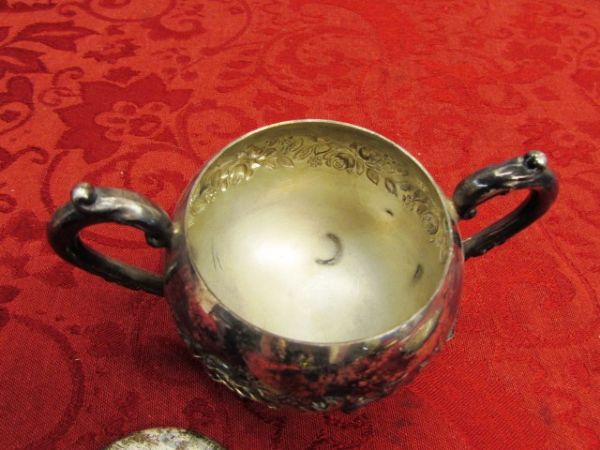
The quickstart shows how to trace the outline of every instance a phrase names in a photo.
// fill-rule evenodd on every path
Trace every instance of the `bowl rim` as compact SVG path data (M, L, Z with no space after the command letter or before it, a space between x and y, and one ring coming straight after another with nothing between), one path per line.
M388 138L370 129L351 123L326 119L308 118L277 122L256 128L229 142L208 160L203 165L188 187L183 204L181 233L190 265L195 276L199 278L208 292L222 308L246 326L256 330L261 334L284 340L289 343L294 343L307 346L320 347L343 346L368 342L383 340L388 336L397 336L399 330L407 331L400 334L404 337L410 336L410 332L428 317L427 312L444 287L455 259L455 253L458 249L453 238L453 233L458 232L453 225L455 221L450 211L452 206L440 187L435 180L420 161L402 146ZM445 217L445 231L448 237L444 267L434 290L426 302L406 320L385 331L372 336L341 341L322 342L298 339L280 335L259 326L249 321L232 310L214 293L204 278L196 264L189 256L191 252L190 243L187 237L187 222L191 204L198 185L206 172L210 169L219 158L237 144L255 135L271 129L295 124L326 124L351 129L385 142L404 154L421 172L433 188L433 192L437 195Z

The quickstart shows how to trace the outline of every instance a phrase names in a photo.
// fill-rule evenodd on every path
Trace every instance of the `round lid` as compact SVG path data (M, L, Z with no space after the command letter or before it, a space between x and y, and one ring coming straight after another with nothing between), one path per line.
M225 450L225 448L213 440L207 437L188 430L176 428L153 428L139 431L122 438L114 442L105 448L105 450Z

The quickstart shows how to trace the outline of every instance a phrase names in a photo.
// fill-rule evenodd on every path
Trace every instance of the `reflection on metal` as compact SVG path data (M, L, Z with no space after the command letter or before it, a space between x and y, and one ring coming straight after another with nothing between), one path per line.
M207 165L184 193L172 222L160 208L133 192L81 184L74 189L71 201L56 212L48 229L50 243L59 255L71 263L124 286L166 296L183 339L214 379L243 396L275 407L285 405L319 411L340 407L350 410L387 395L399 385L409 382L453 334L462 283L464 257L481 254L528 225L546 211L556 196L557 184L540 151L477 172L458 185L452 205L420 164L401 147L369 130L333 121L305 120L283 123L259 129L230 144ZM83 245L77 235L85 226L112 221L143 229L150 245L167 248L164 278L107 258ZM464 250L455 220L472 217L479 202L520 187L532 190L530 198L514 213L464 243Z

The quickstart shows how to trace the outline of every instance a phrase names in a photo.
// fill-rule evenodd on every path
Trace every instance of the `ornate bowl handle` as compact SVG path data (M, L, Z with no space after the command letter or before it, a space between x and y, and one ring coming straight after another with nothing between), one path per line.
M80 183L74 187L71 193L71 200L55 212L48 226L48 239L54 250L65 260L89 272L132 289L141 289L152 294L163 295L163 277L126 264L101 254L83 244L78 233L85 227L96 224L110 222L129 225L144 231L148 244L154 247L170 247L173 226L167 214L159 207L136 193L119 189L94 187L87 183Z
M498 195L503 195L515 189L530 189L530 194L524 202L508 215L473 236L463 240L465 258L482 255L494 247L503 243L509 238L528 226L545 213L553 203L558 193L558 182L552 171L547 168L547 159L545 154L539 151L530 151L524 155L496 165L492 165L476 172L466 178L456 187L453 197L453 201L458 214L461 219L472 219L476 213L476 206Z

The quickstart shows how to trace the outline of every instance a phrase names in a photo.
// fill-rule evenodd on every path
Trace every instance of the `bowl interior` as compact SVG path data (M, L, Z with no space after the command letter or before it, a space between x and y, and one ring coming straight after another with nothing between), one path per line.
M283 337L310 342L329 343L369 338L393 329L410 318L430 300L443 276L448 253L449 226L442 199L429 177L413 159L395 144L369 131L345 124L323 121L300 121L279 124L256 131L231 144L209 163L194 186L186 214L186 235L192 261L208 287L227 308L253 325Z

